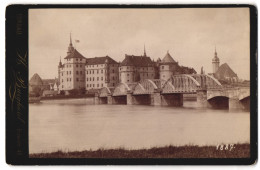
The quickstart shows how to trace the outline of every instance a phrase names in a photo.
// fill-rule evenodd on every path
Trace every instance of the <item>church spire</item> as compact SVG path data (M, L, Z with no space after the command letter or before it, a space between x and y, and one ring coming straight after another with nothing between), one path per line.
M217 57L216 45L215 48L215 57Z
M70 33L70 46L72 46L72 42L71 35L71 31Z
M146 52L145 45L144 43L144 56L146 56Z
M74 49L73 45L72 44L71 31L70 33L70 41L67 53L67 55L71 54L71 53Z

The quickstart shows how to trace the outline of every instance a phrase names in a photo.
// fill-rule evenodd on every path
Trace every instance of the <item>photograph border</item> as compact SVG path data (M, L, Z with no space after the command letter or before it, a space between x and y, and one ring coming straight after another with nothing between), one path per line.
M106 4L102 5L49 5L10 5L6 7L6 31L5 29L6 37L6 76L6 148L6 163L14 165L251 165L256 163L257 157L257 91L257 63L258 59L257 52L257 10L254 5L244 4L212 4L170 5L147 5L110 5ZM28 117L28 72L29 66L28 61L29 53L28 34L29 36L28 25L28 19L29 9L74 8L74 9L85 8L171 8L240 8L243 7L248 7L250 10L250 150L251 158L245 158L183 158L179 159L173 158L164 158L160 159L150 158L126 159L82 158L56 158L52 159L36 158L29 158Z

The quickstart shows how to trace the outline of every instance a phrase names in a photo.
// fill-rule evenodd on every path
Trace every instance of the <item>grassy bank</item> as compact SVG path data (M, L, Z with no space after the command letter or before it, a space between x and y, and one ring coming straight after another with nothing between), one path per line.
M149 149L129 150L121 148L117 149L101 149L94 151L89 150L83 151L66 152L60 151L49 153L44 153L30 154L30 158L245 158L250 157L250 144L236 144L234 149L230 150L217 150L215 146L182 146L178 147L174 146L156 147Z

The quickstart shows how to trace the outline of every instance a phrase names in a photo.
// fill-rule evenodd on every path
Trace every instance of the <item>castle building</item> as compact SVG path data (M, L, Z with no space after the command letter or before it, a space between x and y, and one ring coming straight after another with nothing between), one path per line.
M169 51L167 51L167 53L163 59L159 62L159 69L160 79L164 80L168 80L172 75L183 74L194 74L197 72L192 68L181 66L179 66L178 62L175 61L169 53Z
M157 78L156 75L156 63L152 61L150 57L146 55L146 52L144 47L144 55L139 56L129 55L125 54L125 59L120 63L119 72L119 77L120 77L119 81L123 83L131 83L141 81L145 79L153 79Z
M68 92L69 90L78 89L84 89L85 87L85 68L86 58L75 49L72 44L71 37L70 35L70 43L68 48L67 55L64 59L65 61L63 65L60 59L60 61L58 67L59 88L59 91L63 91Z
M119 80L119 70L118 72L119 65L117 62L110 57L108 56L104 56L106 57L102 57L88 58L86 59L85 72L85 86L86 90L93 89L99 89L103 87L114 87L118 84Z

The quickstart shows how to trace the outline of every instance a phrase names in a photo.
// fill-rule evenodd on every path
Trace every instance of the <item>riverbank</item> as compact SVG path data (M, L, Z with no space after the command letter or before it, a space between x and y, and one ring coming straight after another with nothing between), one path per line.
M236 144L233 149L229 148L228 150L223 149L223 150L217 149L216 146L182 146L178 147L174 146L158 147L154 147L150 149L128 150L123 148L113 149L99 149L95 151L90 150L82 151L74 151L70 152L58 151L50 153L45 153L29 154L30 158L246 158L250 157L250 144Z
M88 98L94 98L94 94L87 94L85 95L63 95L49 96L41 97L41 100L51 100L66 99L73 99Z

